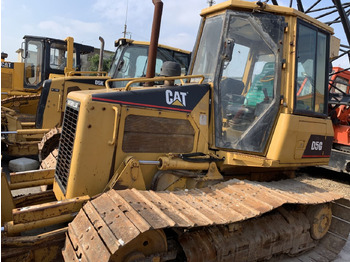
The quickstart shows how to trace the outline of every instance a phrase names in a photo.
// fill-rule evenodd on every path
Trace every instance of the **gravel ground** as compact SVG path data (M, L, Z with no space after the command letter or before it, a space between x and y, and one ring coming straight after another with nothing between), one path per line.
M307 169L302 171L298 174L296 179L302 182L321 188L331 191L335 191L336 192L344 195L344 197L350 200L350 175L346 174L339 174L332 171L325 170L321 169L314 168L312 169Z

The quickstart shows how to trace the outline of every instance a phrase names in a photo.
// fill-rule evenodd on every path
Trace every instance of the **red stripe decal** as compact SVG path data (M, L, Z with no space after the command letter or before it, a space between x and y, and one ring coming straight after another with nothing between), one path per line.
M301 157L306 158L328 158L331 156L329 155L304 155Z

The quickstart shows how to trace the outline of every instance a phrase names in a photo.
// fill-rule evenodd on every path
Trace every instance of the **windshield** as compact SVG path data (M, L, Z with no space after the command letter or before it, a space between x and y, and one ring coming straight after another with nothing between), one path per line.
M142 45L127 45L129 46L118 47L112 65L109 75L113 78L132 78L145 77L146 75L148 55L148 46ZM157 55L155 73L156 77L160 75L160 71L162 64L166 61L174 61L180 64L181 68L181 74L185 75L188 69L190 57L190 54L171 50L169 49L158 47ZM113 82L113 87L124 87L127 83L127 81L123 81L119 82Z
M195 75L204 75L207 82L211 82L213 81L216 68L219 51L220 42L221 38L223 23L223 15L208 18L205 22L198 49L196 56L192 74Z
M278 110L278 102L275 98L280 76L280 52L283 34L283 18L268 14L260 14L256 13L252 14L231 11L227 13L228 24L227 35L224 41L224 45L223 49L225 49L228 41L233 42L232 58L228 57L222 56L222 65L216 92L217 96L215 106L216 116L222 116L216 118L216 146L224 148L263 153Z
M50 68L53 69L60 70L64 70L67 61L67 46L66 44L56 43L52 43L50 47ZM76 66L76 52L74 48L73 61L73 67L75 70Z
M108 76L113 77L116 71L117 71L118 65L120 61L120 57L123 51L124 47L125 46L118 46L118 47L114 55L111 65L111 67L108 73Z

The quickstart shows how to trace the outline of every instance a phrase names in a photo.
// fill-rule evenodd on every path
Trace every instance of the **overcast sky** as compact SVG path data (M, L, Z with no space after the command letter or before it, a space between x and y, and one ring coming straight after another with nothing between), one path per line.
M154 8L151 0L62 0L58 1L30 0L1 0L1 51L9 54L8 61L17 61L16 50L21 47L22 37L26 35L44 36L62 39L72 35L76 42L94 46L100 48L99 35L105 39L105 49L114 51L114 41L123 36L124 24L127 17L127 31L131 33L131 39L149 41ZM208 0L163 0L164 5L159 43L173 46L191 51L195 41L200 20L199 14L202 9L208 7ZM342 39L342 43L347 44L344 34L338 29L335 34ZM289 0L278 0L280 5L288 5ZM304 3L312 3L316 0L303 0ZM335 65L347 66L342 61ZM215 0L217 4L225 0ZM326 3L332 0L321 0ZM126 18L127 5L128 9Z

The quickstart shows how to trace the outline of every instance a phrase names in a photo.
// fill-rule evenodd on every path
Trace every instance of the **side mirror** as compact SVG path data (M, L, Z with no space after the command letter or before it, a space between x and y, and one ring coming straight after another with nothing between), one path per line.
M231 61L234 47L235 43L234 45L234 40L229 38L228 37L225 41L223 56L224 60L227 61Z
M121 71L122 67L123 68L125 61L124 63L124 59L120 59L122 60L118 63L117 67L117 71Z

